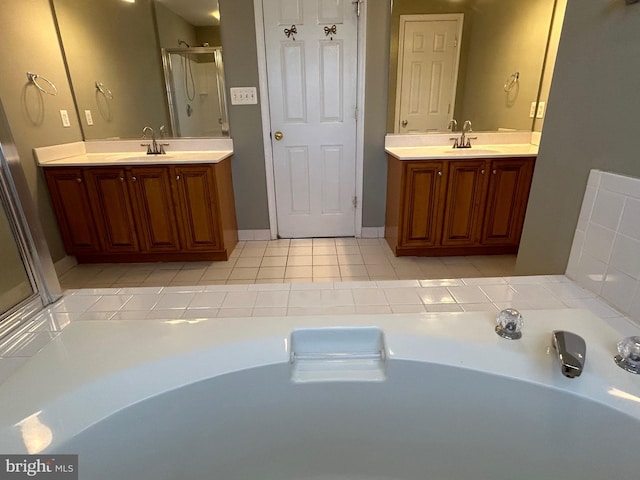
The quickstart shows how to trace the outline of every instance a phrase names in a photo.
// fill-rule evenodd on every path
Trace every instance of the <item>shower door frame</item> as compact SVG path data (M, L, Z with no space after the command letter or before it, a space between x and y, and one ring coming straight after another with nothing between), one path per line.
M0 312L0 338L16 328L46 306L54 302L62 296L61 290L47 243L33 204L18 152L12 136L2 103L0 101L0 203L4 209L33 292L31 296L18 303L5 312Z

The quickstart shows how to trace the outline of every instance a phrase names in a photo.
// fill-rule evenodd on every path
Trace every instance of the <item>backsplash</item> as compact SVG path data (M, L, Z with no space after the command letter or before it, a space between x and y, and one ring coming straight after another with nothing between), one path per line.
M595 293L636 322L640 324L640 179L600 171L592 169L588 182L567 268L566 275L583 287Z

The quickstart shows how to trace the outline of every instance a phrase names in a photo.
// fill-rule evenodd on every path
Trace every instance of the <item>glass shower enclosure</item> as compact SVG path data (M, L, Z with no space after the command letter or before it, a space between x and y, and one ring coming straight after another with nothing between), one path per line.
M0 102L0 338L17 327L47 305L57 300L61 295L60 287L43 233L33 205L18 153L13 140L2 104Z
M222 47L189 47L187 48L170 48L162 49L163 65L173 137L227 137L230 133L227 119Z

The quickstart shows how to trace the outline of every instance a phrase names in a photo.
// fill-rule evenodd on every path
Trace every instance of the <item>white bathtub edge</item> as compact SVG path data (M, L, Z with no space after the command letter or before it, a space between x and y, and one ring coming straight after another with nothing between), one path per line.
M139 322L90 322L73 324L0 387L3 408L0 412L0 450L7 453L34 453L43 443L33 442L29 450L18 425L27 421L41 425L43 432L51 432L51 441L46 445L51 450L91 425L129 405L191 383L248 368L289 362L288 339L293 328L332 326L377 326L384 329L388 358L428 362L471 369L570 392L614 408L640 420L640 386L636 377L619 369L612 360L618 335L612 329L588 311L568 310L523 311L526 324L522 341L509 341L499 338L493 331L493 314L482 312L329 317L309 317L217 319L196 322L184 321L173 324L161 321ZM561 375L554 354L548 350L551 331L555 329L567 329L584 337L587 343L587 359L585 371L580 378L570 380Z

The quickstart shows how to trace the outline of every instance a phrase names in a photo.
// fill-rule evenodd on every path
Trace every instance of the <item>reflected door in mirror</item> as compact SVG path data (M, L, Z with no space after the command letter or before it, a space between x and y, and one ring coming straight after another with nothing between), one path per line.
M397 123L395 129L397 133L416 133L441 130L446 130L454 108L460 51L459 47L463 20L463 14L449 14L447 15L401 15L400 20L400 35L398 77L400 93L397 97L396 114Z

